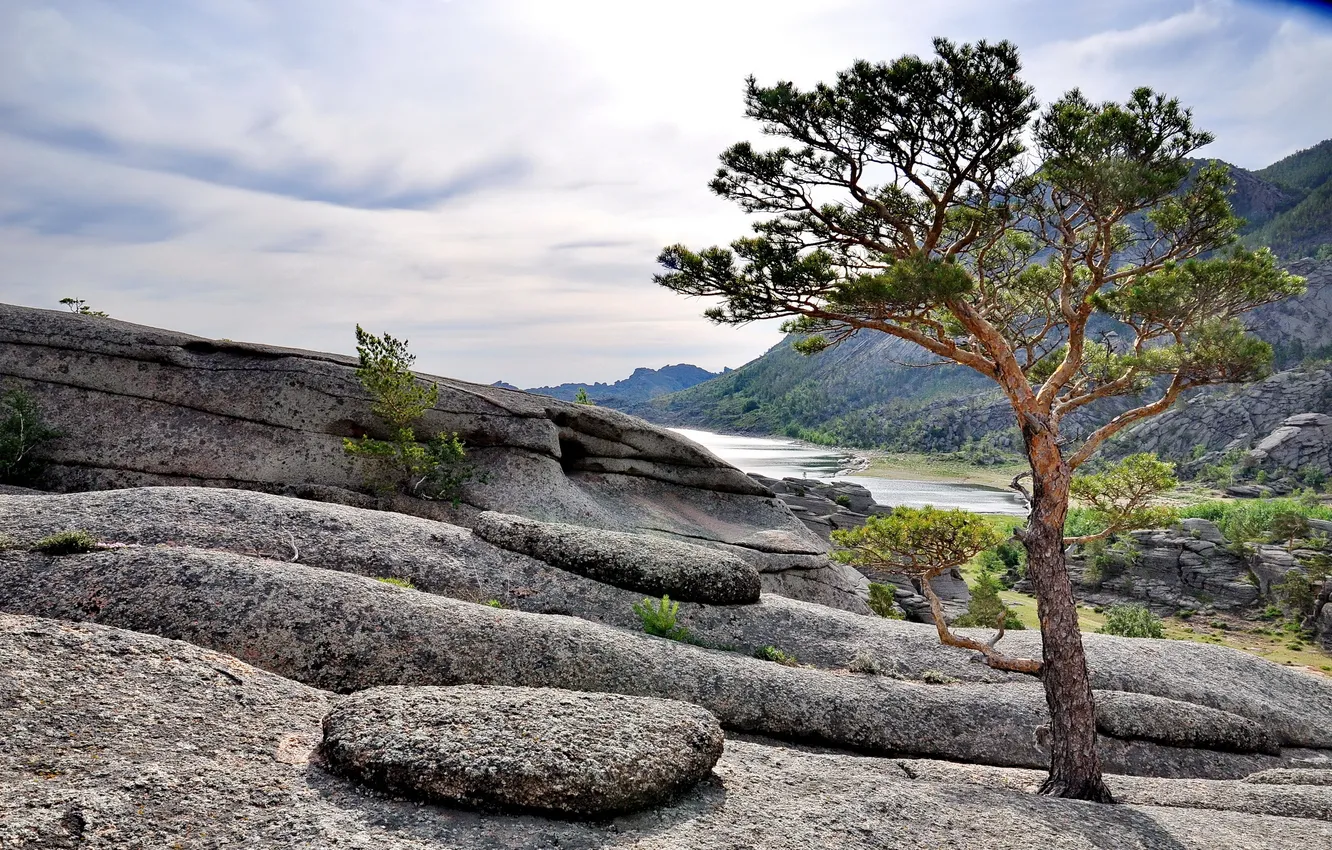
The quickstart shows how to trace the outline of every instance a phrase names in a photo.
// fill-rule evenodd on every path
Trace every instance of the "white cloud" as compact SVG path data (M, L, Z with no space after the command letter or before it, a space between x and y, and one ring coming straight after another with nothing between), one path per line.
M666 243L722 243L744 232L745 218L705 189L719 150L756 133L741 117L742 78L824 80L854 59L928 52L930 35L1016 40L1044 97L1078 84L1098 96L1121 96L1142 81L1181 95L1255 167L1319 138L1309 104L1328 105L1329 30L1293 13L1222 3L1065 4L969 0L935 3L684 0L669 4L528 0L292 0L134 6L112 2L13 0L0 10L0 272L0 299L43 307L72 294L126 319L208 335L348 351L354 322L410 337L422 368L474 380L536 384L617 379L637 366L691 361L710 368L740 365L779 339L773 324L740 329L714 328L698 317L703 306L652 285L655 253Z

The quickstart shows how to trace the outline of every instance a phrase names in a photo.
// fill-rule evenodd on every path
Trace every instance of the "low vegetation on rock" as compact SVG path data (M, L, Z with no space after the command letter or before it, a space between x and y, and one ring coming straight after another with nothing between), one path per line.
M62 556L87 553L96 550L99 545L98 541L94 536L83 530L71 530L53 534L41 539L31 547L32 551L54 556Z
M688 630L677 622L680 602L672 602L668 595L663 595L659 600L645 599L630 606L639 619L645 633L674 640L685 640L688 636Z
M23 486L32 483L40 474L44 465L38 451L44 443L62 436L60 432L45 425L41 411L31 395L19 388L0 393L0 484Z
M386 440L364 435L358 439L346 438L343 443L346 453L370 460L377 470L367 478L367 487L382 492L400 491L425 499L459 502L462 486L474 476L465 461L465 447L456 433L438 433L424 443L417 440L414 424L437 403L439 390L436 385L423 386L410 369L416 357L408 351L408 341L397 339L386 333L379 337L366 332L358 324L356 328L357 348L360 364L355 374L372 398L371 410L388 427L391 437Z
M753 653L754 657L762 660L771 661L785 666L796 667L801 665L794 654L782 650L774 646L767 645L759 648Z

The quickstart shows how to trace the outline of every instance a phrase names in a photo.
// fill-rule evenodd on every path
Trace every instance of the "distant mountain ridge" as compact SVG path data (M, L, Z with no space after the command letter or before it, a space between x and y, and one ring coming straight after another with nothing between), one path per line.
M574 401L580 389L585 390L591 401L613 407L626 406L690 388L731 371L726 368L722 373L712 372L691 364L675 364L656 369L639 367L627 378L611 383L564 383L559 385L530 388L526 392L554 397L567 401ZM511 386L497 381L496 386Z

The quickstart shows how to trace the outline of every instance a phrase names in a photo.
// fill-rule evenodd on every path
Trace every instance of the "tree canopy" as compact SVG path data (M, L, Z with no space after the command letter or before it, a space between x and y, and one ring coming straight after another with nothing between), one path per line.
M1051 424L1101 398L1139 394L1160 378L1156 398L1101 425L1068 460L1077 467L1111 434L1166 407L1189 387L1259 378L1272 358L1268 345L1245 334L1237 319L1243 312L1301 291L1301 282L1278 268L1270 252L1232 248L1238 224L1226 200L1230 181L1223 165L1204 167L1190 181L1188 155L1212 140L1177 101L1141 87L1125 103L1094 103L1074 89L1038 113L1031 87L1020 80L1017 50L1007 42L958 45L939 38L933 61L909 55L890 63L860 62L807 92L786 81L768 87L746 81L746 114L762 123L763 132L795 143L762 150L744 141L725 150L711 189L758 216L753 235L699 251L675 244L661 252L658 283L683 294L721 298L705 315L719 323L735 324L775 317L794 317L787 329L806 334L801 347L812 352L868 327L914 342L941 359L962 364L998 382L1010 397L1029 395ZM1127 327L1130 339L1120 344L1095 337L1093 316Z

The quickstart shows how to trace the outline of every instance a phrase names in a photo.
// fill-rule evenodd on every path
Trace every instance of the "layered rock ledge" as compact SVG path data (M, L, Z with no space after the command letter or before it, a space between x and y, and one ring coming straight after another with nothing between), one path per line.
M98 626L0 614L0 729L0 847L244 846L248 848L367 847L395 850L579 847L667 850L776 848L989 847L998 850L1097 850L1114 845L1197 850L1327 846L1332 840L1332 825L1326 820L1332 787L1107 777L1122 806L1101 806L1032 796L1039 771L976 767L934 761L848 757L729 741L713 775L666 806L597 823L462 810L377 794L327 772L312 760L333 695L255 669L234 658L175 641Z
M264 345L205 339L103 318L0 304L0 380L31 392L52 426L69 435L49 445L52 464L40 486L48 490L74 491L162 485L233 487L373 506L376 500L357 491L365 485L365 470L343 452L344 437L383 436L356 375L354 358ZM464 438L479 475L465 487L460 508L403 497L390 501L391 508L468 524L479 511L495 510L543 521L646 534L717 548L754 564L768 591L863 612L866 581L851 569L828 561L828 544L806 528L765 487L678 434L612 410L422 374L439 387L439 403L422 418L418 433L455 432Z

